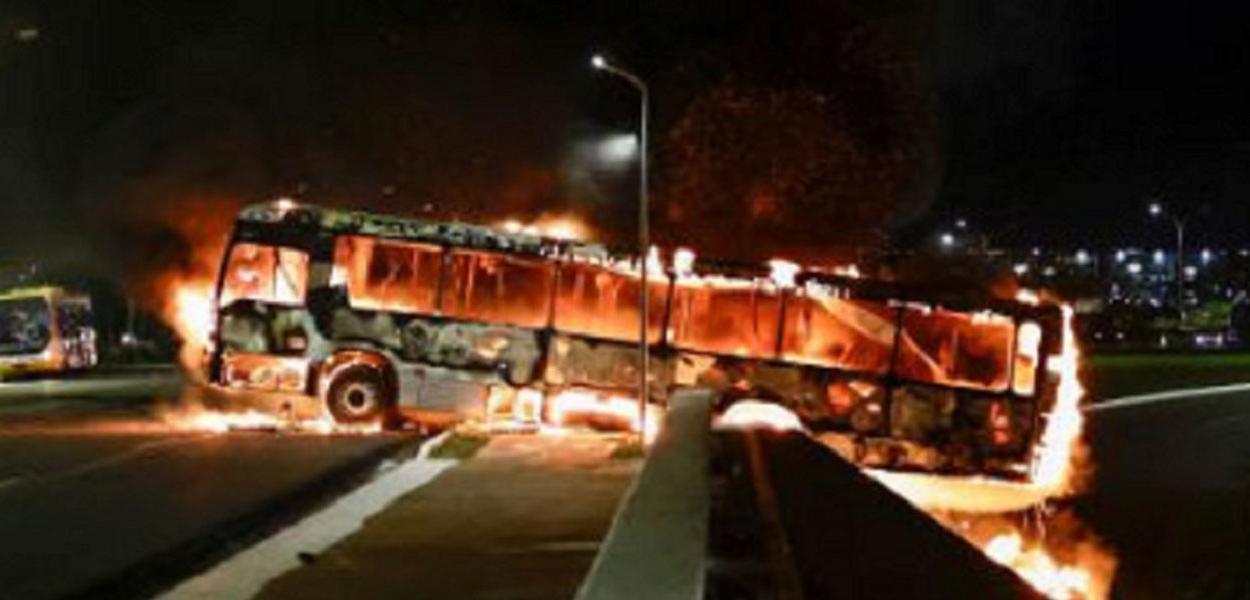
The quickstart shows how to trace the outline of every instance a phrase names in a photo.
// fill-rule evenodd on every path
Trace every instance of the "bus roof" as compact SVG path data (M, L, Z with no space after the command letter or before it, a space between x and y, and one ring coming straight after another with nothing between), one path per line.
M11 288L6 290L0 290L0 301L15 300L33 298L43 298L47 299L56 298L64 298L68 299L83 298L87 297L83 294L73 293L60 286L45 285L41 286L35 286Z
M257 224L288 225L323 230L338 234L365 235L482 250L590 260L607 263L635 258L632 253L611 250L602 244L552 238L466 223L437 221L325 207L284 199L250 205L241 211L238 221ZM1059 308L1052 303L1029 303L992 297L984 291L920 288L886 280L831 273L803 266L797 274L796 283L801 286L809 282L834 286L849 290L859 297L874 297L935 305L955 310L988 310L1017 317L1059 318ZM714 274L743 278L767 277L767 266L708 259L700 256L696 260L696 270L701 274Z
M543 255L566 254L599 258L612 258L612 253L601 244L545 237L521 232L513 232L469 223L438 221L378 214L361 211L330 208L284 200L250 205L239 214L239 221L258 223L293 223L316 227L336 233L366 235L480 249Z

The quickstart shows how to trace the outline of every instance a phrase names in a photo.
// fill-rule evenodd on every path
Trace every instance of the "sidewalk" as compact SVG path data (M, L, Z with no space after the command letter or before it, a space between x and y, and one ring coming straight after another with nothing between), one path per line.
M592 434L571 434L562 436L497 435L476 456L402 498L366 523L365 527L304 566L271 582L258 597L272 600L330 598L511 599L571 599L592 562L618 504L640 464L639 460L613 460L609 456L617 441Z

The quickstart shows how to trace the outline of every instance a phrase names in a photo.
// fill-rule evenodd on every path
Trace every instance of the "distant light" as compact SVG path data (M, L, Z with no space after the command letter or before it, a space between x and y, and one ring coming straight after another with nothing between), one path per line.
M1043 270L1043 275L1048 277L1052 277L1056 275L1057 271L1054 266L1046 266Z
M1029 270L1029 265L1026 263L1017 263L1013 266L1013 270L1017 276L1022 276L1026 274Z
M1155 264L1160 265L1164 264L1165 260L1165 253L1161 250L1156 250L1153 254L1153 259Z
M1040 256L1041 252L1040 248L1036 246L1032 248L1031 252L1033 256Z
M1211 262L1213 255L1212 251L1208 249L1204 248L1201 252L1201 259L1204 264Z
M948 232L940 234L940 242L942 246L947 247L953 246L955 242L955 238L953 234Z
M604 69L607 63L603 56L599 54L594 54L591 58L591 64L593 68L598 69Z
M967 223L966 219L961 218L957 219L955 224L956 228L962 230L967 228Z
M1088 252L1085 249L1081 249L1076 252L1075 257L1077 264L1081 265L1085 265L1089 263L1091 258Z
M41 32L37 27L31 26L18 28L14 33L14 37L17 42L28 43L35 41L39 38Z
M1132 262L1127 265L1127 269L1128 273L1135 275L1140 274L1142 270L1142 265L1137 262Z
M1157 202L1153 202L1149 204L1148 210L1151 216L1157 216L1162 214L1162 205Z
M1115 258L1117 262L1123 262L1126 258L1126 251L1122 250L1117 250L1115 254Z
M295 208L297 204L294 200L288 197L279 197L274 201L274 205L278 212L284 215Z
M638 153L638 140L634 134L619 134L606 137L597 144L597 153L599 160L605 163L622 163L634 159Z
M1198 270L1196 266L1190 265L1184 268L1184 275L1188 278L1195 278L1197 274Z

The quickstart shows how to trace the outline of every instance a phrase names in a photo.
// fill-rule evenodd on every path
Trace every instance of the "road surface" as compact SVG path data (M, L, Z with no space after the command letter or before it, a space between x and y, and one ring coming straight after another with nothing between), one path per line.
M1207 395L1196 390L1192 395L1173 395L1156 402L1132 403L1089 412L1088 432L1095 469L1093 488L1076 504L1079 513L1116 551L1120 562L1112 595L1119 598L1250 598L1250 391Z
M415 439L408 435L343 436L261 433L209 434L168 430L153 418L153 411L182 383L168 372L116 374L47 383L33 382L0 385L0 541L0 596L33 599L80 595L127 597L148 593L315 506L371 470L378 461Z

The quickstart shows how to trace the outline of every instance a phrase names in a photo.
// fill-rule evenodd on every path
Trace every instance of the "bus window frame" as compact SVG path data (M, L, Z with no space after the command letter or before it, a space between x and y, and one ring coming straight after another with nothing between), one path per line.
M375 244L379 243L437 252L438 258L438 272L434 282L435 287L429 310L409 309L404 307L386 306L369 307L354 305L351 282L350 264L346 266L347 271L344 275L345 279L341 284L346 294L348 308L353 311L374 312L382 312L429 317L436 317L444 315L443 304L443 287L447 271L447 259L450 249L454 247L443 244L360 233L337 233L331 237L330 248L330 268L332 272L339 267L337 263L337 253L340 240L351 238L368 238ZM366 271L370 268L366 264Z
M1002 397L1032 398L1036 396L1040 387L1035 380L1033 395L1016 394L1013 388L1014 364L1016 357L1016 338L1020 320L1015 316L987 308L981 311L962 310L947 307L934 303L900 300L889 302L894 306L896 314L895 337L889 375L899 386L904 384L929 386L947 389L962 390ZM940 312L961 315L970 318L977 312L986 312L997 318L1006 319L1010 329L1007 341L1006 363L1004 383L999 387L951 382L930 381L902 376L897 370L899 353L902 346L901 339L904 332L903 321L908 309L925 311L929 313ZM1043 367L1045 361L1038 361Z
M312 286L309 276L312 271L313 254L310 250L289 244L271 243L261 240L241 239L236 237L231 239L224 252L218 276L214 303L219 311L240 302L248 302L287 307L307 307L308 292ZM235 249L243 243L268 249L274 253L271 275L271 298L259 298L240 295L233 296L227 300L223 298ZM279 253L284 250L299 253L303 258L303 284L298 298L291 300L279 300L275 292L281 260Z
M555 309L556 287L559 282L559 261L547 256L502 251L495 251L467 246L441 244L442 252L442 262L435 301L438 316L444 319L460 322L519 328L536 331L552 329L552 321ZM457 255L497 256L505 259L512 258L549 266L549 274L542 321L534 325L516 323L504 320L483 318L466 314L460 309L453 315L446 306L448 297L457 295L456 290L450 288L455 283L452 279L454 268L451 263Z
M574 338L590 340L603 343L638 345L639 340L606 336L574 330L557 324L556 320L558 311L560 288L563 284L566 269L577 266L600 268L627 277L632 275L615 270L612 265L589 261L580 261L567 256L550 258L557 264L557 277L552 288L551 314L547 327L553 333ZM648 340L648 345L658 350L679 350L668 338L667 333L671 318L671 309L674 291L674 277L668 272L649 272L648 290L652 285L663 284L662 316L654 326L648 322L648 333L655 329L654 340ZM716 354L702 351L683 350L681 351L701 354ZM648 303L654 302L649 298L654 294L648 293ZM648 310L649 320L654 312Z

